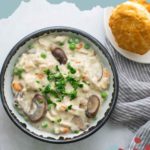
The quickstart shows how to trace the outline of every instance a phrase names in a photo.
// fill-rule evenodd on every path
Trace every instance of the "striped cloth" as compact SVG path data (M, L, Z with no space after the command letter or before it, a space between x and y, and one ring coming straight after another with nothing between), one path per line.
M139 129L135 135L130 145L129 146L128 150L150 150L150 121L149 121ZM136 142L135 141L136 138L140 139Z
M118 101L116 105L115 109L111 117L112 120L123 124L135 131L140 127L141 127L137 132L135 136L139 136L143 139L143 143L136 147L137 149L138 150L147 150L143 147L147 144L150 143L150 121L149 123L150 117L150 65L146 65L133 62L120 55L119 53L115 51L107 39L106 40L106 46L113 59L116 66L119 78L119 84L120 82ZM130 146L129 145L129 150L133 150L135 147L134 137L133 140ZM147 124L144 123L148 122Z

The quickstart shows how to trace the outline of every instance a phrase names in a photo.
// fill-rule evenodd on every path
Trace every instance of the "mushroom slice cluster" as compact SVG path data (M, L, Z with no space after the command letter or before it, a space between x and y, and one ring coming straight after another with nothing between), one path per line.
M88 100L86 112L85 112L87 117L90 118L94 118L96 116L100 106L100 101L99 97L95 95L91 95Z
M27 115L32 122L36 122L43 118L45 114L46 110L46 103L45 99L42 95L38 94L35 94L35 95L32 100L31 107L29 113L27 113Z

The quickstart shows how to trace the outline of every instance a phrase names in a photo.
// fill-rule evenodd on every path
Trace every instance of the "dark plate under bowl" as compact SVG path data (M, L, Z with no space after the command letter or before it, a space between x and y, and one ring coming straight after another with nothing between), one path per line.
M17 126L23 131L27 134L37 139L45 142L54 143L69 143L78 141L87 137L88 137L94 133L104 125L110 116L115 106L117 100L118 94L118 89L119 85L117 73L114 63L111 57L104 46L97 40L95 38L88 34L80 30L68 27L51 27L49 28L45 28L32 33L26 36L13 47L7 57L3 65L0 78L0 83L1 97L3 105L7 113L10 118L15 124ZM45 34L56 33L54 32L62 34L60 33L76 34L74 35L80 36L84 38L95 46L98 52L101 53L106 60L105 60L108 66L109 64L112 73L113 79L113 90L111 94L111 100L109 104L109 108L107 109L103 118L99 121L98 121L97 125L92 127L87 131L83 133L78 136L72 138L68 138L64 139L65 138L56 139L49 137L45 137L41 135L39 135L34 132L27 129L26 124L21 122L16 116L12 110L13 110L12 101L12 94L11 87L12 75L13 67L16 62L17 58L24 52L20 48L32 39L36 38Z

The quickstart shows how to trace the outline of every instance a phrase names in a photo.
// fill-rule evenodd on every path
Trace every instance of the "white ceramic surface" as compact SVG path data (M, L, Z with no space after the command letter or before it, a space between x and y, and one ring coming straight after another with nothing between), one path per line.
M112 13L113 7L108 7L110 8L105 8L104 11L104 20L105 32L108 39L115 49L117 51L123 56L133 61L140 63L146 64L150 64L150 51L143 55L136 54L125 50L119 47L113 35L109 26L109 19Z
M88 11L80 11L75 5L64 2L58 5L49 4L46 0L32 0L28 3L22 2L18 8L13 15L8 18L0 20L0 70L4 60L11 49L17 41L29 33L38 29L49 26L60 25L65 25L81 29L89 33L95 37L103 43L104 43L104 38L103 15L103 9L98 6ZM1 132L0 139L0 150L42 150L77 150L75 149L82 150L118 150L118 147L126 148L131 140L133 133L126 128L120 125L113 125L110 121L100 130L95 134L87 139L83 140L83 141L67 145L55 145L41 142L34 139L25 134L16 127L11 121L8 117L3 108L0 101L0 134Z

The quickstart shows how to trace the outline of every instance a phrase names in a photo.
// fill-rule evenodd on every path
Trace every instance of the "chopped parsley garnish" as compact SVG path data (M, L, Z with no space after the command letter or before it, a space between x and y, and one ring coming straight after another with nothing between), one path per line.
M28 49L30 49L34 48L34 47L31 43L29 46L28 44Z
M71 131L76 134L77 134L81 131L78 130L74 130L76 131Z
M81 81L74 78L76 77L70 76L72 75L65 76L61 73L59 68L58 65L52 70L50 70L48 69L43 72L47 75L47 79L49 82L50 83L42 88L42 92L45 97L48 96L46 97L51 97L51 96L55 97L57 102L61 102L64 98L66 96L70 97L70 100L72 100L76 98L77 96L77 90L78 88L82 88L83 86L83 84L79 82ZM66 86L68 83L72 86L73 90L71 92L67 92L66 90ZM69 63L68 65L69 70L71 73L75 73L76 71ZM52 85L54 86L51 86Z
M55 73L53 76L53 77L55 81L59 81L64 79L63 75L60 73Z
M63 120L61 118L57 120L57 123L59 123Z
M49 94L57 98L58 98L58 94L56 90L51 88L50 84L49 86L48 84L47 86L43 88L42 93L45 95Z
M61 98L57 100L57 102L61 102L63 100Z
M26 71L22 68L14 68L13 73L15 75L19 77L20 80L22 77L22 73Z
M39 83L41 82L37 80L36 79L36 83L40 84Z
M71 74L75 74L76 73L76 69L73 68L70 64L69 62L67 65L67 67Z
M66 81L63 79L60 80L55 82L55 87L57 92L59 93L61 93L59 92L64 93L65 89Z
M67 111L71 110L72 109L72 105L69 105L66 110Z
M48 69L44 70L44 72L46 75L50 75L51 73L52 72Z
M53 105L54 104L49 104L48 106L48 110L51 110L51 108Z
M68 95L72 101L74 99L77 97L77 91L75 90L71 91L73 92L68 93Z
M43 90L43 93L46 94L50 93L51 89L51 87L49 83Z
M50 98L46 98L47 100L48 106L48 110L50 110L53 106L56 107L56 103L53 102L53 100L52 102Z
M47 102L48 104L52 104L53 103L50 98L46 97Z
M56 90L55 89L51 89L49 93L51 95L57 98L59 98L59 96Z
M42 54L40 56L44 59L48 56L44 53L40 53Z
M51 110L52 107L56 107L56 103L50 103L52 104L48 104L48 110Z
M85 49L90 49L90 46L87 42L84 46Z
M57 64L56 66L56 71L60 72L60 70Z
M77 80L71 76L67 76L66 79L72 86L74 89L81 88L83 87L83 84L80 83L79 80Z
M60 46L63 46L64 44L64 42L58 42L56 43Z

